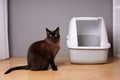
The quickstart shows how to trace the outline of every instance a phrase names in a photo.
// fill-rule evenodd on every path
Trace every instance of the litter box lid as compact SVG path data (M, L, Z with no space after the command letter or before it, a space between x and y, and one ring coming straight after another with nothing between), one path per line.
M110 44L108 42L107 34L105 26L105 23L102 17L74 17L70 20L69 27L69 31L67 37L67 44L68 48L79 48L78 43L78 38L77 34L78 36L77 30L77 26L76 21L99 21L100 25L99 24L100 30L100 36L99 34L100 40L100 47L109 48L110 46ZM88 49L88 46L87 47Z

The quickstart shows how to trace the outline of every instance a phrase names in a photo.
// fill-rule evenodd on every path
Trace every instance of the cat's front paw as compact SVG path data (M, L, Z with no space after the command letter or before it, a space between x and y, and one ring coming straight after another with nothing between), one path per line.
M58 70L57 66L56 66L52 67L53 72L54 71L57 71Z

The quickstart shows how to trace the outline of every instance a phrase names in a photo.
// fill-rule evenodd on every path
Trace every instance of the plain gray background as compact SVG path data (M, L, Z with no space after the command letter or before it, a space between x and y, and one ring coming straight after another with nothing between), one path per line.
M67 48L66 41L66 36L68 32L69 24L70 19L73 17L103 17L106 23L108 34L109 40L112 45L112 0L9 0L8 4L9 10L9 31L10 49L10 55L13 57L18 56L26 56L27 54L27 50L31 43L35 42L36 41L45 39L46 35L45 27L46 29L46 27L50 29L50 30L54 30L58 25L60 27L61 41L61 49L58 54L58 56L69 56L69 52ZM109 50L112 51L112 50L113 49Z

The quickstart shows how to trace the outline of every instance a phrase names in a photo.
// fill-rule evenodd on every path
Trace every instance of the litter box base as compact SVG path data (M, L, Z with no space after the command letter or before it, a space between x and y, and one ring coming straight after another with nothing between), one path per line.
M70 51L70 59L71 63L85 64L93 64L102 63L106 63L108 58L108 49L69 49Z

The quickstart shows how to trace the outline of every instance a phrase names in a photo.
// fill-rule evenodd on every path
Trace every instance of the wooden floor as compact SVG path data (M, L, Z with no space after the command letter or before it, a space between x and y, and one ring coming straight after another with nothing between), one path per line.
M113 58L115 59L110 58L107 64L101 64L97 65L99 64L93 65L84 65L80 64L82 65L70 64L70 63L68 58L62 58L56 57L56 64L58 65L58 69L60 70L56 71L52 71L50 68L48 71L34 71L24 70L20 70L14 71L6 75L3 74L5 71L11 67L22 65L25 65L26 63L26 59L24 58L12 58L8 60L4 60L0 61L0 80L120 80L120 58Z

